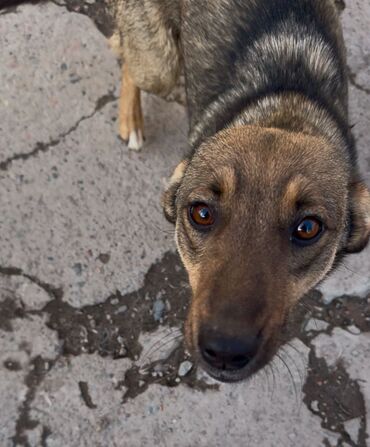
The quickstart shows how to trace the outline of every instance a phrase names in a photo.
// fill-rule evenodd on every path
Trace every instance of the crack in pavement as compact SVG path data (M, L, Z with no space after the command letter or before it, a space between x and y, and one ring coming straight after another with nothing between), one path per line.
M82 399L87 407L91 409L96 409L97 407L97 405L93 403L91 396L89 392L89 386L87 382L83 381L79 381L78 384L80 390L80 394Z
M347 67L348 74L348 78L351 85L355 87L357 89L368 95L370 95L370 88L365 87L358 83L356 79L357 78L357 74L353 72L350 68L351 67Z
M35 148L31 152L19 153L11 156L0 163L0 170L5 171L9 168L13 161L20 160L26 160L39 154L40 153L46 152L51 148L57 145L64 139L72 133L78 128L81 123L91 118L108 103L113 102L118 99L114 94L113 91L111 91L99 98L96 102L93 112L80 118L72 127L65 132L61 134L47 143L40 142L36 143Z
M59 7L65 8L69 12L80 14L87 16L93 21L98 29L105 37L110 38L115 28L112 12L112 6L105 0L100 0L95 2L76 0L63 0L61 3L57 0L50 0L50 2Z
M35 276L25 273L22 269L15 267L8 267L0 266L0 274L7 276L20 276L28 279L46 292L50 296L52 300L61 300L63 296L63 292L62 288L54 286L41 280Z

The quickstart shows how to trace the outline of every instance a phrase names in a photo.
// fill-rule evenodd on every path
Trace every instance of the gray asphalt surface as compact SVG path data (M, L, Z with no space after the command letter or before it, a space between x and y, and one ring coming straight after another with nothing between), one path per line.
M291 341L271 364L248 383L221 386L196 369L181 345L181 329L189 295L186 275L175 252L172 230L162 216L159 199L165 181L186 150L186 111L180 103L144 96L147 143L141 152L130 152L117 135L117 102L120 80L120 67L107 42L110 30L103 1L62 1L40 5L25 5L0 11L0 446L93 447L97 446L268 447L367 446L370 440L370 249L351 257L306 300L310 306L297 309L300 317ZM370 5L367 0L347 0L342 16L348 51L351 115L359 151L360 166L365 179L370 186Z

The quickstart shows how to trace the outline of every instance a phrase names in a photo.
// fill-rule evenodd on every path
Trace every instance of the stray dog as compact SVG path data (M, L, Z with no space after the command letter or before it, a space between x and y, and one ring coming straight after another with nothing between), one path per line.
M120 105L120 134L131 148L140 148L143 142L143 121L140 100L140 89L165 96L173 87L182 69L185 75L191 152L176 168L162 199L165 217L176 226L176 241L180 255L188 273L193 295L186 326L186 343L204 369L217 380L232 382L246 378L264 366L275 354L290 311L300 298L326 276L345 254L361 251L368 242L370 231L370 193L359 176L353 139L348 122L346 58L342 33L334 0L111 0L116 12L118 30L123 36L124 69Z

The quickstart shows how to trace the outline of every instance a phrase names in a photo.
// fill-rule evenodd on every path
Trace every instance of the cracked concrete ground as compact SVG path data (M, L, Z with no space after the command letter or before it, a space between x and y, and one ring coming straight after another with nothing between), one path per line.
M216 383L194 367L183 348L181 330L189 296L186 275L175 252L172 230L163 219L158 199L165 180L186 150L186 115L183 105L145 96L147 143L142 153L129 152L117 136L116 121L120 68L107 43L111 28L105 1L60 0L39 5L29 4L0 10L0 411L0 446L177 446L181 447L208 446L369 446L370 420L370 249L346 259L345 263L298 307L290 341L271 364L248 383L229 385ZM350 105L363 177L370 186L370 38L369 34L370 6L366 0L339 1L347 44L350 79Z

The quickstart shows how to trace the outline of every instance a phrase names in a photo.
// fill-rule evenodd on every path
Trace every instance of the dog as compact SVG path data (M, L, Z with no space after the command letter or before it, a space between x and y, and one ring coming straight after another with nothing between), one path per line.
M164 97L174 87L180 73L184 72L189 123L189 154L176 168L162 199L165 217L174 224L178 251L189 276L192 298L185 329L186 344L195 358L208 374L220 381L231 382L246 379L268 363L276 352L289 316L296 303L334 268L347 253L359 252L366 246L370 233L370 193L359 175L354 141L348 121L346 55L340 23L334 0L215 0L201 2L197 0L111 0L115 11L117 28L123 39L123 76L120 102L119 133L131 149L138 149L143 145L144 130L140 99L141 89Z

